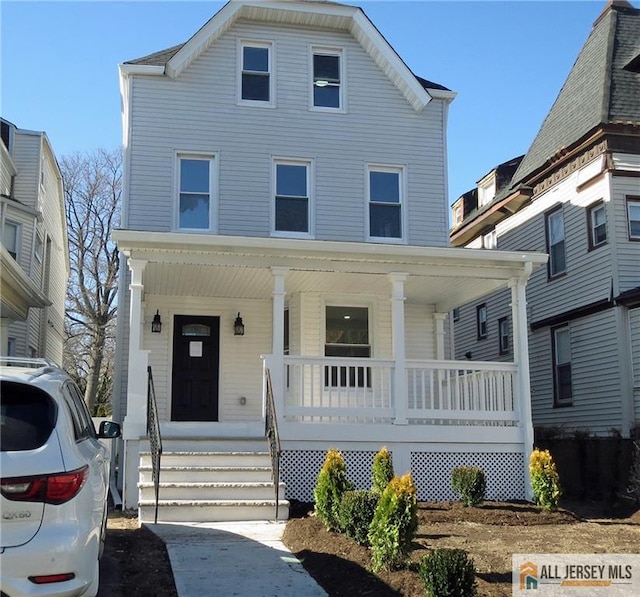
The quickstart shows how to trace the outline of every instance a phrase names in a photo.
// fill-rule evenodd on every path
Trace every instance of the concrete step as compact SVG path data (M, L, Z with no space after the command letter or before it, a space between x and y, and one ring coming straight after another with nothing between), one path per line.
M275 500L160 500L158 506L158 522L208 522L231 521L270 520L275 519ZM139 522L154 522L155 500L141 500L139 504ZM278 520L287 520L289 513L289 503L285 500L280 500L278 510Z
M272 479L271 466L254 466L250 467L244 466L237 467L231 466L166 466L162 460L161 464L160 481L174 483L178 482L196 483L219 482L270 482ZM152 465L140 465L139 470L139 482L152 482Z
M194 501L203 500L207 501L216 500L266 500L275 499L275 491L273 483L265 482L251 482L225 483L221 482L203 483L166 483L161 481L159 488L159 497L163 500L189 500ZM141 501L155 500L154 484L149 482L138 483ZM285 483L279 483L279 498L283 500L285 493Z
M271 466L271 460L268 452L262 451L178 451L163 451L161 458L161 466L182 466L186 465L193 466L225 466L240 467ZM151 465L151 452L140 452L140 463L142 466Z
M251 452L255 451L259 452L267 450L267 441L264 436L259 437L241 437L219 438L195 437L162 437L163 452L200 451L208 452L225 451L242 451ZM143 440L140 445L142 451L149 451L149 446L148 441Z

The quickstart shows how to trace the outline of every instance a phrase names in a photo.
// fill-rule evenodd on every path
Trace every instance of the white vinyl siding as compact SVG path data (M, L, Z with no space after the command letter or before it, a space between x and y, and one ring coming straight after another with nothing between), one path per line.
M269 215L273 156L314 156L314 239L323 240L366 242L363 163L404 164L411 177L406 181L407 229L403 232L407 243L419 245L448 246L447 202L443 194L446 167L443 126L446 108L442 100L434 99L418 114L355 39L348 34L242 22L237 22L208 48L176 79L135 75L131 87L131 126L128 227L135 230L170 231L173 221L173 148L202 152L219 151L219 221L217 234L264 237L271 235ZM253 110L237 105L237 40L273 39L277 78L273 100L278 108L268 110ZM309 47L344 48L342 80L348 81L348 113L340 114L338 132L332 114L309 110Z

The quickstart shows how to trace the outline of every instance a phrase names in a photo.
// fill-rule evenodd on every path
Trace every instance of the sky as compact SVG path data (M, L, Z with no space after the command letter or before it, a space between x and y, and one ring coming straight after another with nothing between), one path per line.
M342 2L360 6L412 71L417 75L443 85L458 94L450 108L448 130L449 203L474 186L476 182L497 165L526 152L553 103L606 0L588 1L413 1L391 0ZM225 3L208 1L56 1L0 0L0 114L20 128L45 131L58 158L77 152L117 148L122 141L118 64L187 41Z

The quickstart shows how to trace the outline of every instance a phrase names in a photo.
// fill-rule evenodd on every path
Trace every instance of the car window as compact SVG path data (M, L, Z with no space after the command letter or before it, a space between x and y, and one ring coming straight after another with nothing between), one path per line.
M81 393L76 384L72 382L68 382L64 387L64 393L74 420L74 427L77 427L76 435L76 439L79 440L91 437L96 437L95 430L93 423Z
M37 449L46 442L55 426L57 418L57 407L53 399L44 391L36 387L16 382L2 381L0 391L2 398L0 405L0 451L21 451Z

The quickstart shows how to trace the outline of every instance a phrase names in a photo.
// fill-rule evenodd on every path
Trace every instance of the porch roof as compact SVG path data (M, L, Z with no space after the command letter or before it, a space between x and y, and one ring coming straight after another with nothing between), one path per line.
M547 262L547 254L538 253L347 242L119 230L112 233L119 249L129 258L146 262L144 277L145 292L162 295L195 296L221 296L251 298L270 298L273 290L272 268L281 267L287 269L286 282L287 293L316 291L350 293L389 294L389 273L404 273L408 275L405 287L406 301L434 305L437 311L444 312L506 285L510 279L527 279L532 270Z

